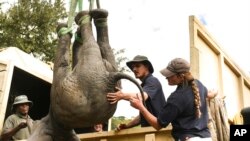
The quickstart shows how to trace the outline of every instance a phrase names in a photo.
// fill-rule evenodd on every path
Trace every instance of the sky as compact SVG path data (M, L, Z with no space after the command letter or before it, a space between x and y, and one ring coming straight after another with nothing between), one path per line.
M175 88L172 86L168 86L166 79L158 71L165 67L170 60L176 57L181 57L189 60L189 16L193 15L202 22L205 27L219 45L237 64L242 70L249 74L250 70L249 60L250 60L249 50L250 44L250 0L100 0L101 8L105 9L109 11L108 23L109 29L109 38L111 47L117 50L121 49L125 49L124 56L131 60L135 56L139 54L147 56L153 65L155 70L153 75L157 77L162 84L166 99ZM119 101L115 116L124 116L129 118L138 115L138 110L131 108L128 101ZM138 90L131 82L124 80L122 82L124 92L133 92ZM88 1L84 0L83 10L88 10ZM17 2L17 0L12 0L13 2ZM66 1L68 5L69 0ZM128 73L132 76L134 74Z
M250 71L249 59L250 60L249 50L250 44L250 0L100 0L102 8L109 10L109 34L111 47L116 49L125 48L125 55L130 61L136 54L146 55L150 60L154 67L155 71L153 75L157 77L161 81L166 99L175 88L174 86L168 86L166 79L158 71L165 67L170 60L176 57L181 57L189 60L189 16L193 15L202 22L205 27L219 45L248 75ZM116 112L114 116L121 116L130 117L138 115L138 111L132 108L127 101L120 101ZM123 92L130 92L139 91L133 85L127 81L123 82Z

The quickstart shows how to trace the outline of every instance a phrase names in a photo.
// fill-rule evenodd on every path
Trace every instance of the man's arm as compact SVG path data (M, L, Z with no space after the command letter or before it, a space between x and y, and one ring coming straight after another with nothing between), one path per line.
M20 123L18 126L17 126L13 128L6 131L3 131L2 135L1 136L2 141L6 141L10 140L12 136L13 136L21 129L27 127L27 123L25 122Z
M137 98L139 95L140 99L142 99L140 94L136 93L125 93L120 90L122 89L117 88L118 91L114 93L108 93L107 96L107 100L111 103L109 104L114 104L118 102L118 101L123 99L124 100L130 101L128 100L132 97ZM148 98L148 94L145 92L143 93L145 100Z
M119 131L125 129L131 128L136 126L140 124L140 117L138 114L138 116L133 119L133 120L126 124L122 124L118 125L118 128L117 126L116 131Z

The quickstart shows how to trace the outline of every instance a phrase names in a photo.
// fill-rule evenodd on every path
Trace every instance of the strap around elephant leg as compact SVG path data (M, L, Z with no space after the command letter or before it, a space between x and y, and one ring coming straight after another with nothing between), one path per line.
M100 19L96 19L95 22L94 20L95 26L100 27L106 27L107 25L107 18L98 18Z
M63 27L57 32L59 33L57 33L60 38L61 36L69 33L69 34L73 34L70 32L72 32L72 28Z
M82 16L79 20L79 25L83 25L87 23L90 23L91 19L92 18L88 15L86 15Z
M80 43L83 43L82 38L77 35L77 33L75 33L75 40Z

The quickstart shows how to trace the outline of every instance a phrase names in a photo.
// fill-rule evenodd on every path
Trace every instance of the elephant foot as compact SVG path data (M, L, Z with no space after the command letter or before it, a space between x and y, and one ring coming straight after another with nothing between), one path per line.
M77 25L81 25L87 23L89 23L91 21L91 17L89 16L89 12L87 11L82 11L78 13L75 18L75 22Z
M95 9L90 12L91 17L95 18L94 19L94 22L96 27L103 27L107 26L107 23L108 11L103 9Z
M59 37L63 36L61 35L69 34L70 36L71 38L72 36L72 32L71 34L72 29L68 28L67 24L65 23L59 23L56 29L56 31Z
M95 10L91 10L90 13L91 17L93 17L95 19L103 18L107 18L108 16L108 11L104 9L93 9Z

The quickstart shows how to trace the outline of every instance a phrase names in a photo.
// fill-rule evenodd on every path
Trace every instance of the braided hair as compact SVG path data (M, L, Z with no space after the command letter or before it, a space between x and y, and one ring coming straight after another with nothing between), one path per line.
M201 112L200 110L201 104L199 90L198 86L197 85L194 80L194 78L190 72L185 72L184 74L183 72L184 82L185 83L191 82L192 92L193 90L194 96L194 104L196 109L195 116L198 118L200 118L202 113Z

